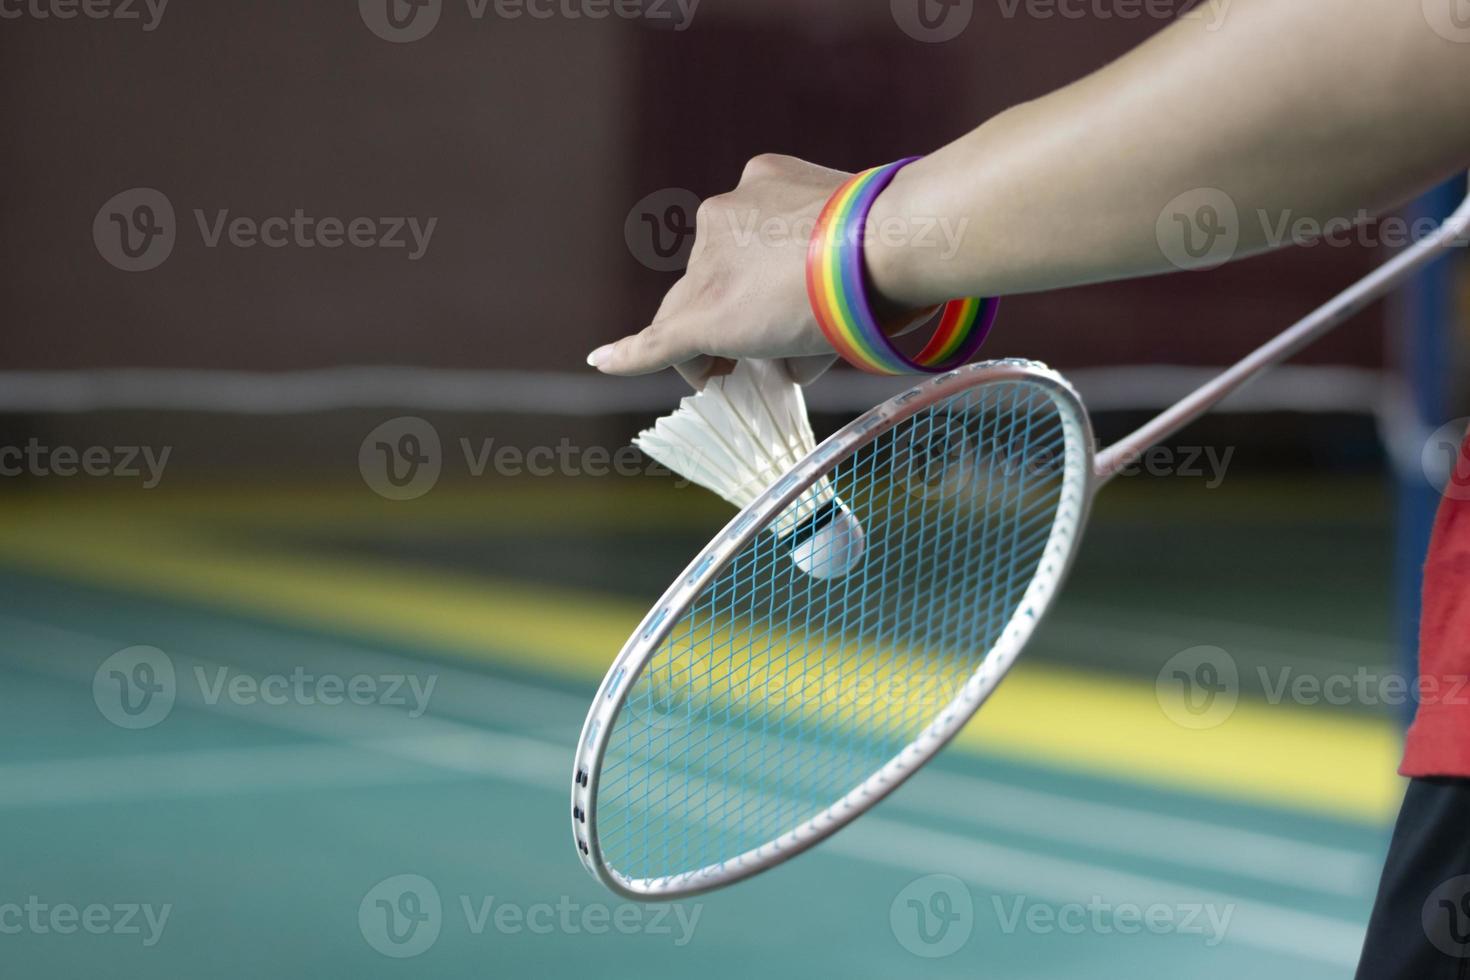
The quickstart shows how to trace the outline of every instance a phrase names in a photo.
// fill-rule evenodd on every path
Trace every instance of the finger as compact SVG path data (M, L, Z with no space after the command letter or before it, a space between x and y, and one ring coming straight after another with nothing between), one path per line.
M829 370L837 360L836 355L821 355L792 357L785 360L787 372L795 383L804 386L813 382Z
M701 355L690 360L675 365L675 370L696 390L703 390L704 386L711 378L730 374L735 369L736 361L728 358L705 355Z
M700 334L696 322L684 317L672 317L650 325L637 334L597 349L588 356L588 364L607 375L632 376L651 373L692 359L704 353L697 339Z

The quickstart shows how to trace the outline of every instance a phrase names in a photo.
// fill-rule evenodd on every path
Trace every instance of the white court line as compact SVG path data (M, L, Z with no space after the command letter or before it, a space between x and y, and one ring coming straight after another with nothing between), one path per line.
M587 417L623 412L665 412L689 392L681 380L666 373L609 384L593 371L458 370L404 366L345 366L297 371L259 372L200 369L134 368L0 371L0 412L80 412L123 409L167 410L274 415L353 409L405 409ZM1284 365L1226 399L1216 412L1305 411L1376 415L1384 399L1386 375L1380 371L1340 366ZM1066 371L1091 411L1163 409L1215 377L1221 368L1171 365L1131 365ZM910 387L912 379L881 378L850 372L836 372L809 388L807 402L816 411L860 413Z
M1147 810L1098 804L1079 797L1031 790L930 768L887 805L919 815L954 818L1062 843L1082 843L1113 853L1152 857L1189 868L1218 872L1335 895L1353 895L1373 879L1372 858L1355 850L1326 847L1278 835L1245 832L1223 824L1159 815ZM504 721L507 714L532 722L544 733L575 733L588 703L582 698L476 672L333 643L282 644L275 633L249 627L234 630L218 651L242 669L250 656L268 652L273 662L258 672L287 671L310 656L313 671L340 675L415 673L438 676L432 707L439 709L448 698L469 717ZM278 728L334 740L380 740L385 736L458 735L482 730L439 717L412 718L393 708L241 705L224 699L209 705L196 684L177 684L180 704ZM73 645L80 641L107 644L107 639L0 613L14 637L29 628ZM90 684L85 672L64 669L51 657L20 654L36 670ZM211 670L218 665L171 652L180 678L190 678L196 668ZM551 769L562 782L570 751Z
M1081 797L1019 788L993 780L928 768L888 804L915 812L961 817L980 823L1062 841L1084 841L1117 853L1148 854L1176 863L1334 894L1356 895L1366 881L1370 886L1378 874L1377 856L1262 832L1246 832L1227 824L1158 815L1147 809L1099 804ZM532 721L548 738L580 726L595 688L581 697L458 667L367 650L336 641L311 639L300 650L335 673L404 673L410 667L439 676L432 703L436 711L447 706L451 715L489 721L504 729L506 713ZM276 669L288 670L304 658L289 655L274 633L249 626L233 630L228 645L215 644L223 659L242 664L246 654L269 651L277 655ZM1138 834L1126 840L1096 832L1100 824L1123 824ZM952 801L962 795L972 805L956 807ZM1208 854L1199 846L1202 839L1211 841ZM550 720L565 716L565 726ZM227 654L236 651L242 655L233 660ZM1051 816L1037 821L1037 813Z
M1112 905L1207 907L1231 914L1225 940L1335 965L1352 966L1362 942L1363 925L1338 918L1305 912L1268 902L1109 869L1091 863L1053 858L1024 849L990 844L870 814L823 844L816 853L836 854L917 874L950 873L983 888L1058 903L1086 903L1098 898ZM378 761L366 765L361 756L338 745L163 753L147 757L97 757L59 762L0 765L0 806L47 805L120 799L230 795L243 791L422 781L428 777L397 766L391 777ZM357 741L350 747L456 773L498 779L557 794L566 789L561 769L567 756L564 747L531 739L474 731L459 734Z
M1350 897L1360 895L1375 882L1379 864L1369 855L1206 822L1066 797L928 769L892 798L894 807L943 815L977 824L1085 846L1098 850L1155 860L1297 888Z
M556 718L566 716L570 725L579 726L597 687L588 683L586 695L578 695L489 675L481 671L459 667L445 660L417 659L362 647L324 637L305 637L282 642L280 630L233 623L225 636L210 638L212 658L255 676L277 672L286 673L309 662L317 672L347 676L362 674L381 676L393 674L437 678L431 700L434 711L464 717L495 720L503 728L507 718L552 732ZM36 628L60 629L49 624L14 617ZM0 612L0 623L10 617Z
M227 796L262 792L305 791L327 788L382 786L441 781L461 775L416 764L385 761L380 746L374 742L264 746L245 749L217 749L174 751L142 755L110 755L26 763L0 763L0 810L178 798Z
M1357 964L1365 933L1365 924L1227 894L1196 889L1161 880L994 845L868 815L821 845L856 859L893 866L910 872L946 872L985 888L1057 903L1087 903L1098 897L1115 906L1129 902L1142 908L1161 905L1179 907L1206 905L1221 911L1232 910L1225 941L1350 969Z
M1365 857L1355 852L1318 847L1271 835L1247 833L1204 822L1180 819L1011 787L949 773L927 771L914 782L919 795L898 805L906 794L896 796L897 808L934 816L951 816L970 808L982 819L987 809L995 813L997 826L1067 842L1099 843L1065 821L1044 817L1071 812L1084 823L1106 817L1145 834L1135 841L1112 840L1107 849L1120 853L1145 854L1208 870L1219 870L1223 860L1234 873L1280 883L1280 869L1264 871L1261 859L1252 856L1252 848L1268 846L1277 857L1291 857L1291 885L1342 895L1342 878L1338 872L1320 874L1320 864L1340 864L1361 871ZM456 772L504 778L550 790L566 789L567 747L535 739L489 733L469 725L427 716L415 719L393 708L344 705L333 709L293 704L267 710L222 700L211 705L185 683L178 692L185 704L282 729L335 740L393 757ZM0 766L0 805L35 805L54 792L65 798L66 789L46 789L45 771L57 769L53 786L88 777L67 767L74 763L61 761ZM581 711L580 699L449 667L459 684L524 700L528 692ZM433 672L437 665L364 651L361 659L343 652L326 657L356 673L374 666L412 667ZM108 644L106 638L1 614L16 638L26 629L69 641ZM90 683L90 673L69 668L38 651L17 656L42 673ZM143 783L164 789L174 779L173 795L198 767L182 765L176 778L157 773ZM104 785L125 785L99 778L95 795L72 796L74 802L105 800ZM206 662L171 653L182 673ZM342 779L367 779L360 767L342 766ZM280 754L280 748L232 751L239 760L248 760L252 751ZM101 766L116 766L128 757L95 760ZM305 768L282 771L290 784ZM222 781L207 776L201 786L222 786ZM266 776L255 775L255 786L267 788ZM395 737L382 737L389 728L403 733ZM252 644L251 649L270 649L272 644ZM1205 840L1218 849L1195 846ZM163 761L155 756L145 766ZM954 793L964 794L958 805Z

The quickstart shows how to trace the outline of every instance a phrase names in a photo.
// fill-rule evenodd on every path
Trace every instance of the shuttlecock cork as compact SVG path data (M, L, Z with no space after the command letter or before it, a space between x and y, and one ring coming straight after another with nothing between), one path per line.
M791 380L779 363L762 360L740 360L731 374L710 379L702 391L683 399L678 409L635 438L634 444L658 463L743 509L816 448L801 388ZM818 579L838 578L854 568L864 552L863 527L823 477L769 525L769 531L788 548L791 559L802 571Z

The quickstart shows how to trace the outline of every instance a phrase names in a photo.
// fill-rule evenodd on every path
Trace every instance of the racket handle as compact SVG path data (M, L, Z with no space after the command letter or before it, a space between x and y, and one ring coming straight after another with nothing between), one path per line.
M1457 245L1463 245L1470 226L1470 195L1432 235L1403 250L1383 265L1134 432L1099 453L1094 464L1094 479L1101 486L1142 455L1146 450L1178 432L1266 370L1281 363L1390 292L1429 263L1445 255Z

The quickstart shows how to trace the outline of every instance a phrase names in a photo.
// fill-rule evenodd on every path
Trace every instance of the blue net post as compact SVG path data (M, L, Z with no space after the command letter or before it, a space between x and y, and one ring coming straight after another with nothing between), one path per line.
M1458 254L1424 269L1404 290L1398 302L1393 340L1407 387L1405 407L1414 426L1409 430L1425 437L1453 417L1457 302L1457 284L1463 272L1462 257ZM1422 570L1441 494L1421 470L1417 446L1409 446L1396 469L1395 626L1401 669L1412 686L1417 684ZM1465 181L1457 179L1424 196L1409 209L1407 216L1411 221L1445 218L1465 196ZM1416 703L1411 699L1402 710L1405 724L1413 718Z

